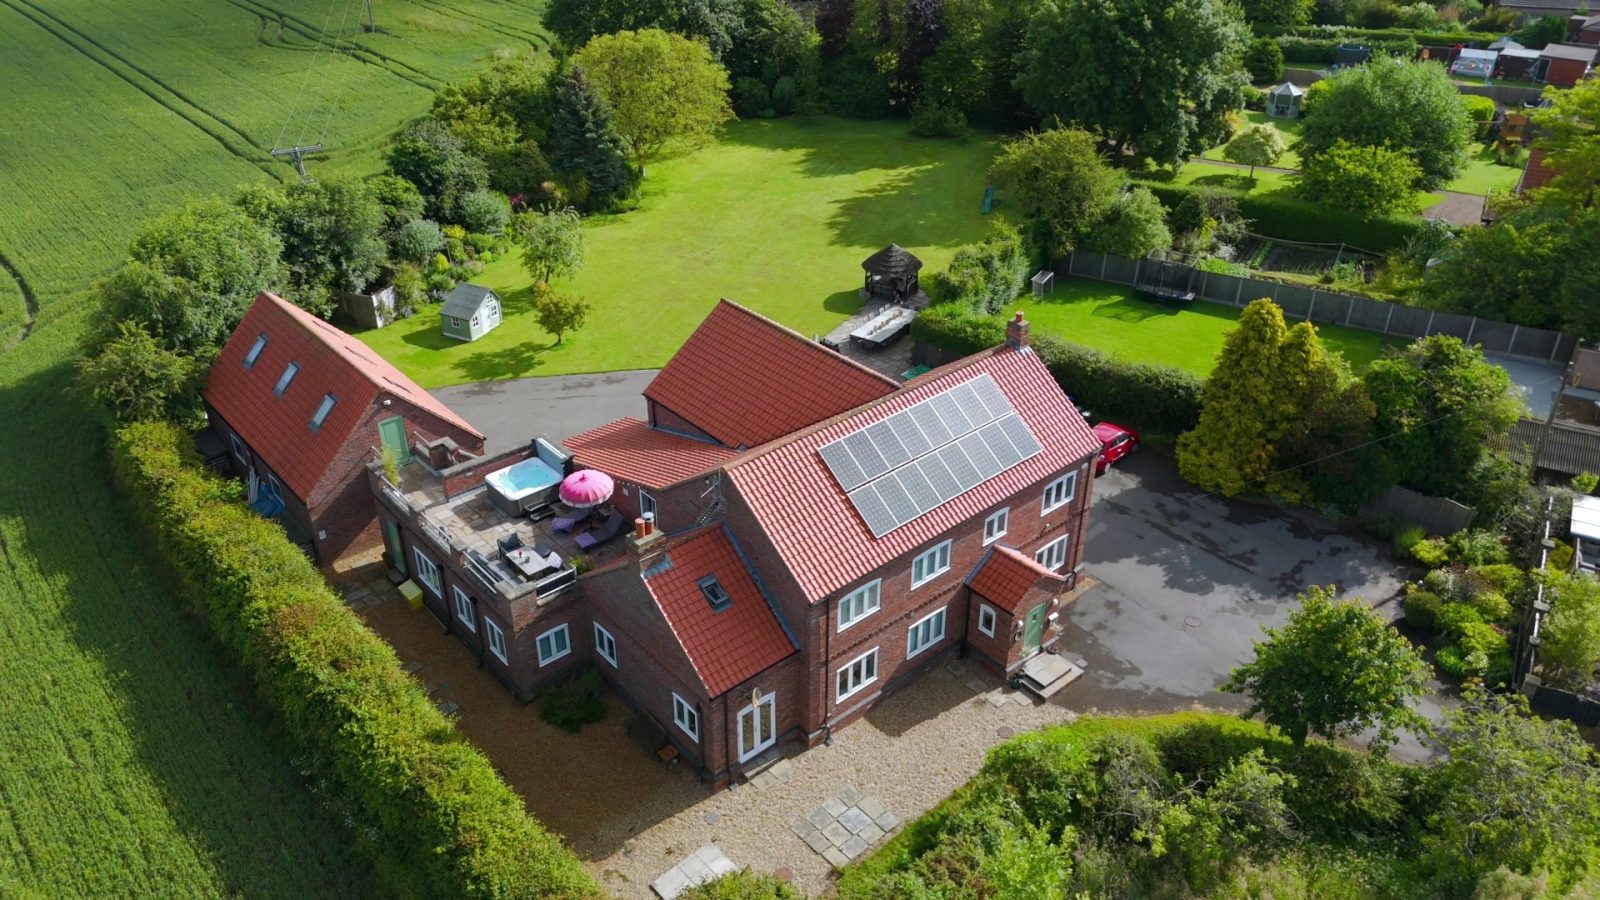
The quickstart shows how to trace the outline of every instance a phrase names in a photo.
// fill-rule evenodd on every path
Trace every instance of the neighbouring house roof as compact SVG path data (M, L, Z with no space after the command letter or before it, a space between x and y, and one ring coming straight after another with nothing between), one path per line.
M806 597L813 603L1007 499L1027 486L1064 471L1098 452L1102 447L1032 349L1003 346L967 358L917 378L896 393L850 415L835 418L766 447L755 449L728 464L724 469ZM1036 454L876 538L818 452L820 448L984 374L988 374L1042 449Z
M1549 44L1541 51L1541 55L1548 58L1569 60L1592 64L1600 50L1594 46L1577 46L1565 44Z
M1579 30L1586 31L1600 31L1600 15L1593 15L1584 19L1584 20Z
M461 282L449 294L440 309L441 314L458 318L469 318L476 313L486 299L493 296L493 291L485 287Z
M1571 387L1593 390L1600 390L1600 350L1579 347L1572 357L1572 369L1569 381Z
M725 298L718 304L644 391L644 395L728 447L743 448L757 446L894 392L897 383Z
M306 501L357 424L382 393L394 396L448 424L481 439L481 433L358 340L274 294L260 293L212 366L203 395L207 402L265 461L296 496ZM328 394L336 401L320 428L314 430L308 425ZM300 367L281 397L274 390L290 362ZM262 334L268 341L249 368L243 362Z
M643 580L709 694L714 699L798 650L753 578L727 532L718 524L693 532L668 546L659 559L647 566ZM707 576L715 578L732 602L720 611L714 609L700 586Z
M1524 465L1528 464L1536 447L1543 441L1539 459L1539 468L1570 475L1600 471L1600 428L1558 421L1546 432L1543 422L1522 417L1512 427L1504 439L1496 442L1499 448Z
M1489 44L1487 49L1502 51L1524 49L1524 45L1510 38L1503 38Z
M1270 94L1276 96L1286 94L1292 97L1304 95L1305 90L1296 85L1291 82L1286 82L1271 89Z
M623 418L562 441L572 452L579 467L599 469L617 478L656 489L669 487L714 469L735 456L737 452L719 445L658 430L635 418Z
M914 255L896 244L891 244L870 256L862 262L862 267L868 274L891 278L918 272L922 266L922 262Z
M1541 57L1541 51L1518 46L1520 47L1507 48L1501 51L1501 57L1518 59L1535 60Z
M1558 174L1546 162L1547 151L1542 148L1535 148L1530 150L1524 170L1517 187L1517 193L1524 193L1543 186ZM1600 381L1591 382L1600 388Z
M1042 580L1049 579L1057 586L1065 587L1064 578L1011 546L995 545L988 549L967 582L969 587L994 605L1012 614L1016 613L1027 596Z

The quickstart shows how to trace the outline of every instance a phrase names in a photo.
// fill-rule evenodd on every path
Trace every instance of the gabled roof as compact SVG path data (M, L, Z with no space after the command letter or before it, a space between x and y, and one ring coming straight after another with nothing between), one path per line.
M714 444L661 431L636 418L623 418L562 441L572 453L580 467L598 469L617 478L655 489L666 488L716 468L736 455L736 451Z
M359 341L278 296L264 292L258 295L211 369L203 396L224 420L260 455L296 496L307 501L358 422L381 394L389 394L481 440L482 434ZM328 394L336 400L321 427L314 431L308 425ZM300 367L281 398L273 391L290 362ZM248 369L243 361L263 334L268 342Z
M905 274L918 272L922 266L922 262L913 254L896 244L891 244L870 256L862 262L862 267L867 273L891 278Z
M760 445L893 392L897 383L725 298L718 304L644 391L644 395L728 447L743 448Z
M692 533L668 546L660 559L647 568L643 580L710 696L715 698L794 653L797 649L758 587L723 526L714 525ZM731 604L716 612L701 589L701 580L713 575L731 600Z
M440 309L441 314L458 318L469 318L476 313L486 299L493 295L493 291L488 288L467 283L460 283L449 294Z
M1100 451L1101 445L1033 351L1004 346L966 358L918 378L893 395L851 415L836 418L772 445L749 452L725 466L725 471L807 598L813 603L946 532L1033 484L1072 468ZM1043 450L879 538L875 538L818 453L819 448L985 373L991 377Z
M995 544L986 553L968 580L968 586L994 605L1012 614L1016 613L1028 594L1044 580L1054 587L1065 587L1065 579L1013 547Z

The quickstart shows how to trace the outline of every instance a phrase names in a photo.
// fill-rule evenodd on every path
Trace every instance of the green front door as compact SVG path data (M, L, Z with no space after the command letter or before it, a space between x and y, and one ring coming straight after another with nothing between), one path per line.
M410 459L404 419L396 415L379 423L381 443L384 451L393 453L397 462L404 463Z
M396 523L387 519L383 519L384 532L386 545L395 568L403 574L409 574L404 556L400 534Z
M1041 646L1048 603L1041 603L1030 611L1026 616L1024 636L1024 655L1032 654Z

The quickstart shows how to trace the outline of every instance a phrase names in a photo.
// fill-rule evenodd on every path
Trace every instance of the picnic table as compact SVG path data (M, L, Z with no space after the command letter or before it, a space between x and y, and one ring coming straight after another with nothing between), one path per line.
M882 347L899 337L909 326L917 313L913 310L898 306L889 306L851 332L851 337L856 340L877 347Z

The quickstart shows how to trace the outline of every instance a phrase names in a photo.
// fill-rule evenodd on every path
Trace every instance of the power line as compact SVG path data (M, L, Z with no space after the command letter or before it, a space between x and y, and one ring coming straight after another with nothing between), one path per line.
M332 41L324 42L324 53L326 54L321 66L321 96L325 101L328 95L327 86L330 82L329 73L331 68L343 54L336 46L342 41L343 32L352 0L345 0L337 32ZM305 118L305 123L313 128L315 118L319 116L315 102ZM298 135L296 143L303 143Z
M339 81L339 87L328 107L328 115L317 141L318 148L322 146L332 120L338 109L338 104L352 77L348 74ZM339 36L336 40L342 39L342 35L344 27L344 15L348 14L350 5L353 0L347 0L344 14L341 18ZM366 0L368 13L370 18L370 0Z
M298 111L310 79L311 73L316 63L315 50L311 59L308 64L295 100L284 123L280 128L280 132L272 145L273 150L281 146L283 137ZM320 49L336 0L330 0L322 25L319 29L316 45Z

